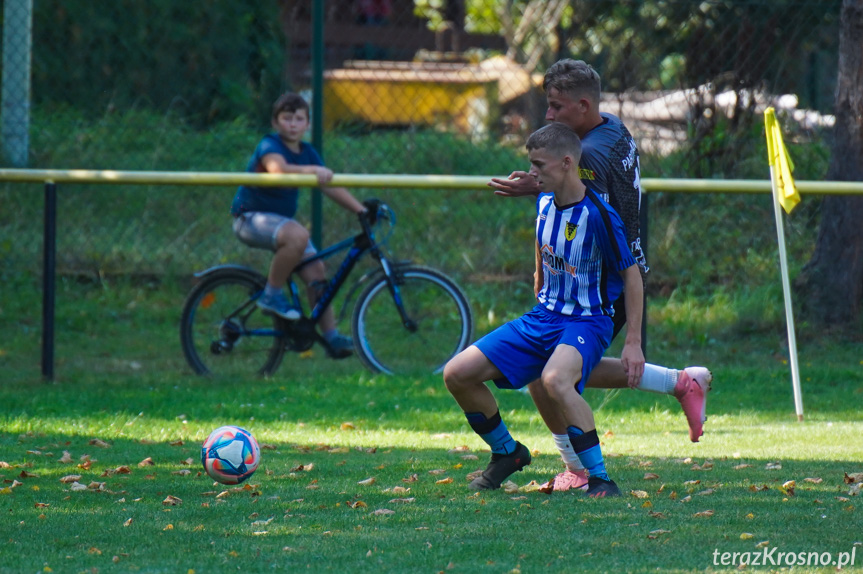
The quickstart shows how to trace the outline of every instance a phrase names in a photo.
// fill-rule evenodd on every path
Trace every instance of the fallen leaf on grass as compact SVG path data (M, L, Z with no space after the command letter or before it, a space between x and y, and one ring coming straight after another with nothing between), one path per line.
M754 535L750 533L746 532L744 532L740 534L740 539L742 540L746 540L754 538Z
M632 490L631 489L630 494L636 498L643 499L648 498L649 494L645 491L641 490Z
M666 534L670 534L671 532L670 530L658 529L650 532L647 536L648 539L655 539L662 535Z
M806 477L808 478L804 478L804 482L807 482L815 484L820 484L823 480L822 478L818 477Z
M713 510L706 510L704 511L698 512L694 514L694 517L711 517L715 514Z
M163 530L164 531L169 531L174 529L174 528L173 524L167 524Z
M479 469L472 472L471 472L466 475L466 480L468 481L472 481L482 475L483 471L482 469Z
M133 519L132 518L128 518L123 524L124 527L127 527L131 525L133 521Z
M154 466L155 464L151 457L148 457L138 463L138 466L141 467Z
M359 480L357 484L364 486L368 486L372 485L376 482L376 478L375 477L371 477L360 481Z
M31 473L27 471L22 471L18 476L23 479L30 478L38 478L38 475Z
M524 486L520 488L521 491L528 493L537 491L541 490L541 485L533 479L531 482Z
M368 506L365 502L361 501L356 501L354 502L346 502L346 505L353 509L360 508L367 508Z
M701 465L695 464L694 463L690 470L699 471L707 471L712 470L714 466L712 462L707 461Z
M392 499L388 502L393 503L411 503L415 502L416 499L413 497L409 497L407 498L398 498Z
M749 486L749 490L753 492L764 491L769 490L769 486L765 484L761 486L760 487L756 485L751 485Z
M659 475L654 473L645 473L643 478L645 479L643 480L655 480L659 478Z
M355 425L351 422L342 422L340 426L340 430L345 431L351 430L355 430Z
M173 470L172 475L186 476L191 474L191 470L187 469L179 469L181 470L174 471Z
M46 508L50 507L50 504L48 503L35 502L35 508Z
M512 481L506 481L502 486L502 488L506 494L514 494L518 493L519 487Z
M700 484L701 481L699 480L688 480L690 481L686 481L682 484L685 486L695 485Z
M378 509L373 512L374 515L390 515L395 514L395 511L388 509Z
M87 485L88 490L102 491L106 490L105 489L105 483L103 482L92 482Z
M751 468L752 466L751 464L747 464L743 463L745 464L739 464L733 467L731 467L735 470L741 470L747 468Z
M663 519L667 517L664 513L655 511L648 511L647 515L653 518L662 519Z
M759 542L754 546L757 548L764 548L768 546L769 545L769 541L767 540Z
M699 496L704 496L713 494L716 491L713 489L706 489L704 490L699 492L695 494Z
M83 491L87 490L87 486L79 483L77 482L72 482L70 488L73 491Z
M162 502L163 505L168 505L172 506L181 505L183 501L179 498L171 495L168 495Z
M100 439L96 438L90 440L88 444L100 448L110 448L111 445L104 441Z
M107 469L103 472L101 476L106 477L111 476L115 474L131 474L131 470L129 466L124 465L111 469Z
M61 483L72 483L76 482L81 479L81 475L67 475L59 479Z
M453 482L453 480L451 477L447 477L436 481L435 484L448 484Z
M794 496L795 492L796 484L794 480L789 480L782 484L779 490L785 494L789 496Z
M443 474L447 471L444 469L434 469L427 472L432 475L438 475Z
M465 454L467 455L462 455L461 458L465 460L478 460L478 456L473 454Z
M448 450L448 454L449 453L470 452L470 448L466 445L460 445Z
M181 439L180 439L173 441L169 442L169 446L182 446L185 444L183 440Z
M863 482L863 473L851 473L853 474L844 473L844 479L845 484L851 484Z
M407 483L413 483L418 481L418 476L417 474L413 474L408 477L402 479L402 482Z
M68 464L73 462L73 461L69 452L67 451L63 451L63 454L59 460L58 458L58 462L64 464Z
M782 467L781 463L777 462L770 462L765 465L765 469L768 470L780 470L783 468Z

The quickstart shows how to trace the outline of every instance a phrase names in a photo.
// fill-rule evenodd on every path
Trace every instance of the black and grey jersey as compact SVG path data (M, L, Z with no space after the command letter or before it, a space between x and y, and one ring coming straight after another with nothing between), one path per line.
M639 156L637 146L629 131L618 117L607 113L601 113L602 123L590 130L582 139L582 154L579 167L580 177L587 187L594 190L618 212L625 226L627 239L631 251L643 274L647 272L648 268L641 244L639 214L642 194L640 176Z

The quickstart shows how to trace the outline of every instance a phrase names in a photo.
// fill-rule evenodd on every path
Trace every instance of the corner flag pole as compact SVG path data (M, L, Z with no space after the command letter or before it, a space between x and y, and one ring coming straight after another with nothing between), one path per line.
M768 162L770 166L772 193L777 230L781 272L786 316L789 352L795 407L798 421L803 421L803 409L795 331L783 222L781 208L788 213L799 203L800 197L794 185L792 174L793 164L782 139L781 131L775 117L774 108L770 107L765 112L765 127L767 140Z

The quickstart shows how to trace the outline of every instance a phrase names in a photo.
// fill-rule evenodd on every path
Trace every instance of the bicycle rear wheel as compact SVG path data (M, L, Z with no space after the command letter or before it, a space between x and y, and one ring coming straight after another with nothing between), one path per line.
M355 349L361 362L372 371L390 374L425 373L438 373L452 357L469 345L472 327L472 315L468 300L456 283L439 271L426 267L410 265L397 267L395 271L397 291L411 325L404 325L397 307L395 296L389 291L387 277L382 273L375 275L358 298L352 317L352 327Z
M285 350L284 342L280 337L282 320L262 313L257 307L255 301L265 285L265 279L260 276L231 270L207 276L191 290L184 304L180 326L180 336L183 352L189 364L197 374L224 377L247 377L252 374L272 375L281 363Z

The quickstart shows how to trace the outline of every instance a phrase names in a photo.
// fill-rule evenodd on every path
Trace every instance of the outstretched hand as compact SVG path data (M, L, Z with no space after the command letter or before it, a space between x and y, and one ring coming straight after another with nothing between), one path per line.
M639 385L644 372L645 360L641 346L638 344L625 344L621 356L621 362L627 377L627 381L628 387L633 389Z
M536 180L526 172L522 171L513 171L507 179L493 178L487 185L495 189L495 194L507 197L536 196L539 192Z

